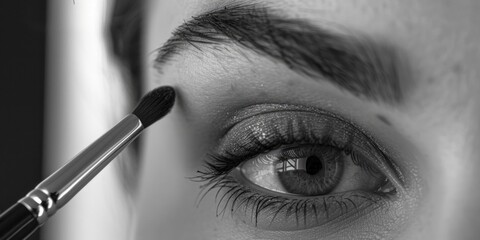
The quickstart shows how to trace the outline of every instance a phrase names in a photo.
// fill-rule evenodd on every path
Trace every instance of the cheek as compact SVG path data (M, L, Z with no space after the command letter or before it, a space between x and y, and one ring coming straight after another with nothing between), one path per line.
M250 235L245 233L246 229L243 224L227 216L217 218L214 213L217 206L213 195L207 196L198 207L196 206L200 184L191 181L187 178L195 176L195 170L200 168L202 154L191 154L198 151L190 147L192 142L202 142L195 135L188 131L182 123L181 115L178 110L173 110L171 114L149 128L143 136L142 159L139 190L136 200L137 212L137 223L135 229L135 239L229 239L249 239L242 237Z
M142 162L141 165L139 190L137 198L138 222L136 229L136 239L155 239L159 236L168 236L185 230L181 229L189 222L182 216L186 213L185 209L190 209L194 204L195 196L190 193L195 192L187 178L186 169L182 160L186 151L181 147L185 145L176 128L178 127L175 123L175 112L173 112L156 124L152 125L143 136Z

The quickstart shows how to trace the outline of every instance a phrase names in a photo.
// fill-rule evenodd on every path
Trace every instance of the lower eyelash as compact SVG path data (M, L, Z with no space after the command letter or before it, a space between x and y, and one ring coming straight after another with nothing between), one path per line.
M383 196L356 192L349 192L336 194L325 196L309 197L296 199L270 195L264 195L238 183L233 177L225 175L221 176L202 175L192 179L195 181L205 181L205 179L209 179L207 183L203 185L197 201L197 207L207 193L216 190L215 196L215 200L217 204L216 213L217 217L222 216L222 218L229 209L232 217L238 210L243 209L245 216L250 215L250 220L257 228L258 224L258 216L261 214L271 217L270 221L270 225L279 217L283 214L284 220L288 219L293 216L295 219L296 227L307 226L309 218L308 213L313 213L313 218L316 224L320 224L321 214L324 215L323 222L327 222L339 217L349 212L370 206L374 204L379 207ZM335 210L335 214L331 213Z

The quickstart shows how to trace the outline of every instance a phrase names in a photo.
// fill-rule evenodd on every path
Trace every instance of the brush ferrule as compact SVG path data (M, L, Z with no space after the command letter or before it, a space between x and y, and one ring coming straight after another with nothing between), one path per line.
M18 201L20 203L24 205L33 215L37 220L40 226L44 224L48 219L49 216L53 215L57 211L55 202L48 192L39 189L35 189L30 192L23 198Z
M24 198L18 202L27 207L36 218L40 225L42 224L59 209L62 207L92 179L112 160L142 132L144 128L140 120L135 115L130 114L110 130L81 152L75 158L42 182Z

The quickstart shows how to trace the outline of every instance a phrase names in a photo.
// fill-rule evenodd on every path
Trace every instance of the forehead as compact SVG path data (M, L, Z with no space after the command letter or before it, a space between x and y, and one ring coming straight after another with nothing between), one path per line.
M448 111L458 109L458 106L468 106L479 100L476 93L479 88L480 76L478 69L480 61L480 51L477 45L480 40L480 30L475 23L480 23L480 15L476 14L480 7L480 2L463 0L458 1L416 0L389 1L375 0L346 0L342 1L324 0L310 0L306 1L290 0L268 0L259 2L263 6L267 6L285 17L307 20L313 24L329 28L342 28L347 31L358 32L380 41L385 41L396 47L403 56L408 69L404 74L407 99L406 108L416 114L426 106L433 111ZM147 46L152 50L161 46L169 37L173 29L192 17L203 12L233 3L244 3L240 1L214 1L181 0L177 1L150 1L148 7L147 34L157 46ZM246 3L256 3L256 1L249 1Z

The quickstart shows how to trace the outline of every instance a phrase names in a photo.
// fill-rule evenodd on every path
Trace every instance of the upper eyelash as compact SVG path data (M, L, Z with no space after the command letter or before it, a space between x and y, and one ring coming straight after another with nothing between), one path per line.
M249 159L263 152L278 148L283 144L277 144L270 146L261 142L257 142L257 146L262 151L245 156L237 156L229 152L225 152L225 157L214 153L207 153L205 163L204 170L197 171L198 176L191 178L193 180L199 182L207 182L220 176L228 175L234 168L247 159ZM310 142L305 144L314 145L323 145L333 147L345 152L345 154L351 156L352 160L356 165L361 167L373 174L374 176L378 174L378 170L368 162L358 160L357 155L353 150L352 142L343 145L337 142L331 137L327 135L328 136L323 136L319 142ZM375 145L374 147L380 152L382 152ZM296 143L296 145L300 145L303 143Z
M208 180L204 178L214 177L220 175L226 175L241 163L247 159L254 157L261 153L256 153L249 156L239 157L227 152L228 157L223 156L213 153L207 153L206 158L204 170L196 172L202 176L203 176L203 181ZM320 142L307 143L310 145L321 145L328 146L336 148L342 151L347 155L351 156L353 161L356 165L361 167L368 171L374 175L378 174L378 170L373 166L367 162L363 161L357 160L357 155L352 149L354 148L348 144L343 146L335 141L329 136L324 136ZM272 146L268 146L260 142L257 144L265 150L263 151L269 151L277 148L281 146L282 144ZM300 145L303 143L298 143L296 144Z

